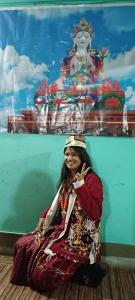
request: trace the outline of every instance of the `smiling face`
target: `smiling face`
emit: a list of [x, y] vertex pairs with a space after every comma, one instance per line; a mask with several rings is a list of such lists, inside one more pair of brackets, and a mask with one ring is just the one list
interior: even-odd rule
[[90, 43], [91, 45], [91, 39], [90, 34], [86, 31], [81, 31], [77, 33], [74, 39], [74, 43], [76, 44], [77, 48], [87, 48]]
[[80, 165], [81, 165], [81, 161], [79, 156], [77, 152], [76, 152], [74, 148], [70, 147], [67, 147], [64, 154], [64, 162], [68, 169], [73, 173], [75, 173]]

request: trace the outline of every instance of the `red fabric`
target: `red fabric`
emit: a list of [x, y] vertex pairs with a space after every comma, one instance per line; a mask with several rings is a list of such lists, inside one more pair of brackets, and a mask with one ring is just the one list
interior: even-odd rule
[[102, 207], [103, 193], [102, 184], [100, 180], [96, 174], [94, 173], [89, 173], [86, 178], [85, 181], [85, 183], [80, 187], [76, 189], [75, 190], [76, 193], [81, 206], [85, 211], [88, 216], [93, 220], [99, 220], [101, 216], [102, 212]]
[[31, 287], [41, 291], [49, 290], [53, 290], [54, 288], [58, 287], [66, 282], [76, 271], [81, 265], [81, 263], [76, 263], [70, 260], [64, 258], [58, 254], [56, 255], [58, 256], [50, 256], [47, 258], [45, 258], [45, 254], [39, 258], [38, 264], [34, 270], [32, 276], [32, 281], [30, 285]]
[[[101, 181], [95, 173], [89, 173], [86, 178], [85, 181], [84, 185], [76, 189], [75, 190], [76, 193], [82, 207], [90, 218], [93, 220], [99, 220], [101, 216], [102, 212], [102, 206], [103, 194], [103, 190]], [[45, 210], [41, 215], [42, 218], [45, 218], [50, 206], [49, 207], [45, 209]]]
[[[62, 256], [58, 254], [55, 256], [49, 256], [44, 253], [45, 247], [52, 238], [54, 238], [54, 231], [49, 237], [49, 233], [44, 237], [40, 238], [39, 244], [36, 239], [34, 234], [28, 234], [21, 237], [16, 243], [15, 249], [15, 253], [12, 272], [10, 281], [14, 284], [30, 286], [32, 288], [40, 291], [51, 290], [60, 285], [64, 284], [75, 272], [79, 268], [81, 264], [80, 262], [75, 263], [74, 261], [69, 260]], [[58, 229], [56, 225], [55, 235], [57, 237]]]
[[50, 206], [48, 207], [42, 212], [41, 217], [42, 218], [46, 219], [45, 218], [50, 208]]
[[[56, 254], [55, 256], [48, 256], [44, 251], [49, 242], [58, 238], [59, 234], [63, 231], [64, 225], [63, 218], [60, 224], [54, 225], [53, 229], [50, 229], [44, 236], [39, 239], [37, 237], [34, 233], [30, 233], [23, 236], [17, 241], [15, 248], [14, 262], [11, 277], [11, 282], [15, 284], [24, 285], [28, 285], [34, 289], [43, 291], [44, 290], [52, 289], [66, 282], [76, 271], [82, 264], [88, 264], [90, 247], [93, 241], [90, 235], [86, 242], [86, 250], [85, 247], [85, 242], [80, 239], [78, 244], [72, 246], [69, 242], [68, 237], [71, 225], [76, 228], [75, 218], [79, 213], [85, 219], [87, 216], [94, 220], [99, 220], [101, 215], [102, 207], [102, 185], [98, 177], [95, 174], [91, 173], [86, 176], [84, 185], [76, 189], [77, 198], [71, 215], [66, 234], [59, 240], [54, 243], [51, 248]], [[42, 213], [41, 217], [45, 218], [50, 206]], [[82, 245], [84, 249], [81, 249]], [[88, 246], [88, 252], [87, 249], [87, 244]]]

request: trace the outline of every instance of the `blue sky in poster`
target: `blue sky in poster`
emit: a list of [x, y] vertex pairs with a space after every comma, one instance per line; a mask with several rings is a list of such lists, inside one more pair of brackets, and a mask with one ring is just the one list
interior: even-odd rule
[[125, 90], [127, 107], [129, 109], [135, 109], [135, 6], [111, 7], [88, 7], [86, 8], [77, 6], [75, 7], [57, 7], [51, 9], [46, 7], [41, 9], [29, 8], [25, 9], [0, 11], [0, 71], [1, 75], [0, 90], [0, 120], [5, 115], [10, 114], [14, 110], [19, 113], [22, 108], [33, 108], [33, 102], [34, 94], [41, 80], [45, 78], [49, 84], [56, 80], [59, 76], [61, 59], [65, 57], [73, 45], [71, 35], [74, 25], [79, 23], [82, 17], [85, 17], [88, 22], [91, 22], [95, 36], [92, 41], [92, 47], [99, 50], [104, 47], [110, 51], [110, 55], [104, 60], [104, 74], [112, 80], [118, 80], [122, 88]]

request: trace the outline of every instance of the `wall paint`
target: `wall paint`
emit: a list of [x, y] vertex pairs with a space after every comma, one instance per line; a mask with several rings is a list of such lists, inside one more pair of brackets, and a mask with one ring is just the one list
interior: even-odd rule
[[[56, 191], [56, 185], [59, 178], [61, 168], [63, 160], [63, 148], [65, 136], [53, 135], [17, 135], [1, 134], [0, 139], [0, 146], [1, 150], [0, 161], [0, 192], [1, 196], [0, 207], [0, 232], [25, 233], [30, 231], [35, 227], [41, 212], [52, 201]], [[135, 149], [135, 139], [129, 138], [93, 137], [86, 137], [88, 151], [92, 158], [93, 164], [96, 171], [103, 180], [104, 188], [104, 202], [101, 233], [101, 240], [105, 242], [126, 244], [133, 245], [135, 244], [135, 179], [135, 161], [134, 157]]]
[[[5, 0], [0, 0], [0, 4], [2, 7], [6, 7], [8, 6], [13, 7], [18, 6], [33, 6], [38, 5], [36, 6], [42, 5], [46, 6], [47, 5], [56, 5], [75, 4], [75, 5], [79, 4], [83, 5], [88, 4], [94, 5], [107, 4], [112, 4], [112, 0], [107, 1], [97, 0], [62, 0], [31, 0], [33, 1], [29, 0], [9, 0], [3, 1]], [[123, 3], [127, 4], [128, 1], [126, 0], [113, 0], [113, 4], [117, 4], [115, 5], [122, 3], [123, 5]], [[135, 3], [135, 1], [133, 0], [129, 3]]]

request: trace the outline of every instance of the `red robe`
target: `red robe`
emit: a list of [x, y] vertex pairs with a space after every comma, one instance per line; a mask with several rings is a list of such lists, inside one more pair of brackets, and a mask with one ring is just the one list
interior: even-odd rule
[[[75, 202], [69, 216], [69, 220], [65, 231], [65, 218], [60, 217], [59, 222], [56, 222], [56, 213], [53, 218], [53, 227], [48, 229], [46, 233], [39, 239], [33, 232], [23, 236], [16, 242], [13, 268], [11, 278], [11, 283], [22, 285], [29, 285], [31, 288], [42, 291], [54, 289], [56, 287], [63, 284], [72, 277], [81, 266], [98, 263], [100, 259], [100, 242], [99, 238], [100, 228], [100, 221], [102, 210], [102, 198], [103, 200], [102, 184], [97, 175], [93, 173], [90, 173], [86, 176], [84, 184], [83, 181], [78, 188], [75, 183], [74, 186]], [[41, 217], [46, 220], [51, 208], [42, 213]], [[59, 235], [64, 231], [64, 235], [60, 238]], [[58, 201], [59, 199], [59, 193], [58, 195]]]

